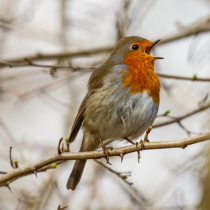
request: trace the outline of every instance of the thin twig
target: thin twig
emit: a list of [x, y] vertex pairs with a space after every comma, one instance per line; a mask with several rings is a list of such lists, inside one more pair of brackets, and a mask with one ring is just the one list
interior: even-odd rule
[[197, 34], [210, 31], [210, 18], [209, 16], [205, 18], [187, 26], [180, 30], [179, 32], [167, 37], [163, 38], [159, 45], [162, 44], [163, 44], [177, 40], [193, 35], [197, 35]]
[[63, 139], [64, 138], [60, 138], [58, 146], [57, 150], [58, 148], [58, 154], [61, 154], [62, 152], [60, 148], [61, 143]]
[[9, 154], [11, 167], [15, 169], [16, 167], [15, 168], [13, 161], [12, 156], [11, 152], [12, 154], [12, 147], [10, 147]]
[[53, 70], [62, 69], [67, 69], [75, 72], [76, 71], [92, 71], [96, 68], [94, 67], [87, 67], [89, 68], [81, 67], [73, 67], [73, 66], [69, 64], [69, 66], [60, 66], [48, 65], [35, 63], [28, 59], [26, 59], [27, 61], [19, 63], [8, 62], [4, 61], [0, 61], [0, 68], [4, 66], [7, 67], [11, 68], [26, 67], [36, 67], [45, 68], [49, 68]]
[[188, 117], [200, 112], [209, 108], [210, 108], [210, 102], [206, 103], [205, 105], [203, 105], [200, 107], [184, 115], [179, 117], [175, 117], [168, 115], [165, 116], [169, 117], [174, 119], [164, 122], [156, 123], [151, 127], [155, 128], [160, 127], [174, 123], [180, 122], [182, 120]]
[[0, 171], [0, 174], [6, 174], [7, 172]]
[[[111, 47], [106, 47], [97, 49], [85, 50], [77, 52], [70, 52], [46, 54], [38, 53], [34, 55], [29, 55], [22, 57], [12, 59], [8, 59], [7, 62], [21, 63], [28, 59], [32, 61], [37, 60], [47, 60], [63, 58], [68, 58], [82, 56], [92, 55], [100, 53], [104, 53], [109, 52], [113, 50], [114, 46], [109, 46]], [[204, 32], [208, 32], [210, 29], [210, 24], [209, 17], [206, 18], [193, 24], [192, 24], [179, 31], [177, 34], [163, 38], [159, 45], [163, 44], [180, 39], [189, 36]]]
[[195, 135], [199, 135], [202, 134], [197, 132], [191, 131], [184, 126], [179, 120], [178, 122], [177, 122], [180, 127], [187, 133], [187, 135], [193, 134]]
[[[27, 58], [27, 62], [18, 63], [4, 62], [0, 62], [0, 67], [2, 66], [6, 66], [11, 68], [14, 67], [27, 67], [31, 66], [32, 67], [49, 68], [53, 70], [61, 69], [65, 69], [69, 70], [73, 72], [80, 71], [90, 71], [90, 72], [95, 70], [97, 68], [93, 67], [72, 67], [71, 65], [67, 66], [57, 66], [49, 65], [39, 64], [35, 63], [28, 59]], [[195, 81], [210, 82], [210, 78], [199, 78], [195, 75], [191, 77], [187, 77], [181, 76], [171, 75], [159, 73], [155, 73], [160, 77], [171, 79], [184, 80]]]
[[[21, 177], [29, 173], [36, 171], [41, 168], [49, 165], [58, 161], [71, 160], [77, 160], [96, 159], [103, 158], [104, 154], [102, 150], [100, 151], [85, 152], [69, 153], [56, 154], [54, 155], [49, 157], [28, 166], [22, 167], [23, 168], [14, 169], [6, 174], [1, 176], [0, 179], [0, 186], [4, 186], [8, 185], [11, 180], [18, 178], [16, 177]], [[184, 148], [189, 145], [205, 141], [210, 140], [210, 133], [206, 133], [201, 135], [179, 140], [160, 142], [145, 142], [144, 145], [144, 150], [153, 149], [175, 148]], [[135, 152], [142, 149], [142, 144], [137, 144], [139, 145], [133, 145], [125, 147], [117, 148], [110, 151], [109, 150], [110, 156], [120, 156], [120, 153], [126, 154], [130, 153]]]
[[27, 59], [32, 61], [37, 60], [47, 60], [63, 58], [69, 58], [83, 56], [94, 55], [100, 53], [104, 53], [109, 52], [113, 50], [113, 49], [112, 45], [111, 47], [106, 47], [95, 49], [86, 50], [75, 52], [68, 52], [56, 53], [52, 53], [46, 54], [38, 53], [34, 55], [28, 55], [26, 56], [13, 59], [9, 59], [5, 62], [19, 63], [21, 63], [23, 62]]
[[[10, 183], [16, 181], [16, 180], [25, 176], [26, 176], [30, 175], [35, 174], [37, 178], [37, 174], [41, 172], [44, 172], [51, 169], [55, 169], [57, 166], [65, 162], [66, 161], [58, 161], [60, 162], [56, 162], [56, 164], [54, 164], [56, 167], [52, 167], [52, 165], [48, 165], [41, 168], [36, 171], [37, 170], [32, 171], [28, 173], [23, 174], [25, 175], [18, 176], [13, 179], [8, 182]], [[9, 172], [0, 172], [0, 174], [6, 174]], [[8, 183], [4, 186], [8, 187]]]
[[192, 77], [186, 77], [180, 76], [170, 75], [159, 73], [155, 73], [160, 77], [171, 79], [186, 80], [192, 81], [196, 81], [209, 82], [210, 80], [210, 78], [197, 78], [197, 76], [195, 75]]
[[58, 206], [57, 210], [63, 210], [67, 208], [69, 207], [67, 206], [61, 208], [61, 205], [58, 205]]
[[[131, 172], [118, 172], [109, 167], [101, 162], [97, 160], [93, 160], [96, 162], [100, 165], [107, 169], [108, 170], [116, 175], [126, 183], [129, 185], [130, 185], [134, 184], [126, 180], [128, 176], [131, 176]], [[125, 175], [122, 175], [123, 174]]]
[[53, 87], [55, 88], [56, 87], [54, 86], [59, 87], [55, 85], [59, 85], [57, 84], [62, 85], [66, 84], [64, 83], [66, 82], [70, 82], [68, 81], [76, 76], [75, 74], [70, 74], [70, 75], [57, 80], [53, 82], [46, 85], [44, 85], [35, 89], [25, 93], [19, 96], [19, 99], [25, 99], [34, 94], [43, 94], [49, 89]]

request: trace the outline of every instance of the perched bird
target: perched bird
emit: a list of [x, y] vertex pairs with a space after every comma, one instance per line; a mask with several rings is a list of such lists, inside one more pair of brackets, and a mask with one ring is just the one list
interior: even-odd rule
[[[80, 151], [91, 151], [96, 150], [101, 144], [108, 161], [108, 154], [107, 149], [103, 143], [106, 140], [121, 140], [125, 139], [131, 142], [141, 136], [154, 121], [158, 112], [159, 102], [160, 82], [158, 77], [154, 71], [154, 63], [156, 59], [163, 59], [160, 57], [154, 57], [150, 55], [152, 49], [160, 40], [153, 42], [140, 37], [133, 36], [122, 38], [117, 44], [107, 61], [100, 67], [93, 72], [88, 83], [88, 92], [81, 104], [74, 122], [69, 139], [70, 143], [74, 141], [81, 126], [83, 127], [83, 139]], [[67, 183], [67, 189], [75, 190], [80, 180], [87, 160], [76, 160], [72, 171]]]

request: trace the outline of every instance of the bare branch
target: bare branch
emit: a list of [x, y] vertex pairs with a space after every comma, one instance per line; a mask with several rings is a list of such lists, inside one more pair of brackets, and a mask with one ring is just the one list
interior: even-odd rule
[[206, 103], [205, 105], [203, 105], [200, 107], [184, 115], [179, 117], [173, 117], [169, 115], [165, 115], [172, 118], [174, 119], [164, 122], [156, 123], [151, 127], [155, 128], [167, 125], [174, 123], [177, 123], [184, 119], [197, 113], [207, 109], [210, 108], [210, 102]]
[[55, 89], [55, 86], [58, 87], [58, 85], [64, 85], [65, 83], [70, 81], [70, 79], [74, 78], [76, 75], [72, 73], [71, 74], [65, 77], [63, 77], [57, 80], [50, 83], [37, 88], [29, 91], [19, 96], [19, 99], [25, 99], [30, 97], [28, 96], [39, 94], [37, 95], [42, 94], [43, 94], [48, 90], [51, 88], [52, 90], [53, 86]]
[[7, 172], [0, 171], [0, 174], [7, 174]]
[[131, 185], [134, 183], [129, 182], [126, 180], [128, 176], [131, 176], [131, 172], [118, 172], [107, 166], [101, 162], [97, 160], [94, 161], [97, 162], [97, 163], [105, 168], [116, 175], [126, 183], [126, 184]]
[[[97, 68], [93, 67], [86, 67], [88, 68], [80, 67], [72, 67], [69, 63], [69, 66], [59, 66], [47, 65], [35, 63], [28, 59], [25, 59], [25, 62], [18, 63], [14, 63], [2, 61], [0, 61], [0, 67], [3, 66], [10, 67], [8, 68], [17, 67], [29, 67], [29, 66], [33, 67], [46, 68], [50, 68], [51, 70], [64, 69], [70, 70], [74, 72], [79, 71], [90, 71], [90, 72], [95, 70]], [[197, 81], [210, 82], [210, 78], [198, 78], [197, 75], [195, 75], [192, 77], [188, 77], [172, 75], [164, 74], [155, 72], [160, 77], [171, 79], [186, 80], [193, 81]]]
[[[34, 173], [32, 172], [36, 171], [41, 168], [49, 165], [49, 164], [64, 160], [77, 160], [96, 159], [103, 158], [104, 154], [102, 150], [101, 151], [83, 152], [72, 153], [68, 153], [56, 154], [38, 162], [21, 168], [14, 169], [10, 172], [0, 177], [0, 186], [7, 186], [13, 179], [17, 179], [17, 177], [21, 177], [27, 174]], [[110, 156], [120, 156], [121, 153], [126, 154], [138, 151], [144, 149], [144, 150], [153, 149], [175, 148], [184, 148], [189, 145], [201, 142], [208, 140], [210, 140], [210, 133], [206, 133], [201, 135], [184, 139], [180, 140], [169, 141], [163, 142], [144, 142], [143, 145], [141, 144], [124, 147], [114, 149], [110, 151], [109, 150]]]
[[62, 152], [63, 151], [59, 148], [62, 146], [60, 146], [63, 139], [64, 138], [60, 138], [58, 146], [58, 154], [61, 154]]
[[69, 207], [67, 206], [61, 208], [61, 205], [58, 205], [58, 206], [57, 210], [63, 210], [67, 208]]
[[206, 32], [210, 31], [210, 17], [208, 17], [196, 22], [192, 24], [187, 26], [182, 29], [176, 34], [174, 34], [170, 36], [163, 38], [159, 45], [162, 44], [164, 44], [173, 41], [183, 38], [193, 35], [200, 34], [198, 33]]
[[[100, 53], [104, 53], [112, 51], [114, 46], [110, 46], [110, 47], [99, 48], [97, 49], [85, 50], [77, 52], [69, 52], [55, 53], [51, 53], [47, 54], [37, 53], [34, 55], [28, 55], [23, 57], [11, 59], [8, 59], [7, 62], [2, 63], [1, 65], [5, 65], [8, 62], [18, 63], [22, 63], [26, 61], [26, 59], [33, 61], [36, 60], [47, 60], [63, 58], [70, 58], [74, 57], [92, 55]], [[178, 33], [174, 35], [169, 36], [165, 38], [163, 38], [159, 45], [163, 44], [183, 38], [191, 35], [195, 35], [199, 33], [206, 32], [210, 31], [210, 17], [207, 17], [207, 18], [187, 26]], [[10, 67], [14, 67], [11, 64]]]
[[170, 75], [158, 73], [155, 73], [160, 77], [172, 79], [185, 80], [194, 81], [198, 81], [209, 82], [210, 80], [210, 78], [197, 78], [197, 76], [195, 75], [192, 77], [186, 77], [180, 76]]
[[33, 61], [36, 60], [49, 60], [53, 59], [68, 58], [77, 57], [81, 56], [94, 55], [100, 53], [104, 53], [109, 52], [113, 50], [113, 49], [112, 45], [111, 47], [98, 48], [98, 49], [85, 50], [77, 52], [68, 52], [56, 53], [52, 53], [46, 54], [38, 53], [34, 55], [30, 55], [23, 57], [11, 59], [8, 59], [7, 62], [17, 63], [21, 63], [26, 61], [26, 59]]
[[15, 168], [13, 161], [12, 156], [11, 152], [12, 154], [12, 147], [10, 147], [9, 154], [11, 167], [15, 169], [16, 167]]
[[52, 65], [47, 65], [35, 63], [28, 59], [24, 59], [26, 60], [24, 62], [16, 63], [4, 61], [0, 61], [0, 68], [3, 67], [15, 68], [22, 67], [20, 68], [25, 67], [34, 67], [45, 68], [49, 68], [53, 70], [61, 69], [65, 69], [70, 70], [75, 72], [76, 71], [86, 70], [87, 71], [92, 71], [96, 68], [92, 67], [85, 68], [83, 67], [72, 67], [71, 63], [70, 62], [68, 66], [64, 66], [56, 65], [58, 66]]

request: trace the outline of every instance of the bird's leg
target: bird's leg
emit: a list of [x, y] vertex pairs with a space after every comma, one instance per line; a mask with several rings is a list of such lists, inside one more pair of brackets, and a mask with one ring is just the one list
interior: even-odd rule
[[[138, 142], [135, 143], [128, 138], [126, 137], [123, 138], [132, 144], [132, 145], [136, 145], [137, 148]], [[141, 156], [140, 155], [140, 151], [139, 150], [137, 151], [138, 157], [138, 163]]]
[[114, 149], [111, 147], [106, 147], [103, 143], [102, 139], [101, 138], [99, 134], [99, 138], [103, 151], [103, 152], [107, 161], [107, 164], [108, 162], [111, 166], [112, 165], [109, 161], [109, 149]]
[[149, 142], [148, 137], [148, 136], [152, 129], [152, 126], [149, 126], [146, 132], [144, 139], [145, 142]]
[[133, 145], [135, 145], [135, 143], [128, 138], [126, 137], [123, 138]]

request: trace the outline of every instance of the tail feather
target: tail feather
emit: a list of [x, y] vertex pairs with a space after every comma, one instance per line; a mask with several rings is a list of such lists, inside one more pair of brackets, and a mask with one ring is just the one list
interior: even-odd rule
[[[72, 171], [68, 180], [67, 185], [66, 184], [67, 189], [71, 189], [74, 190], [77, 186], [79, 183], [82, 176], [83, 171], [87, 160], [76, 160]], [[94, 135], [86, 131], [83, 137], [82, 146], [81, 144], [80, 152], [85, 151], [93, 151], [97, 148], [100, 143], [99, 137], [98, 139], [95, 135]]]
[[67, 185], [66, 184], [67, 189], [71, 189], [74, 190], [77, 186], [80, 181], [80, 180], [82, 176], [83, 171], [86, 163], [86, 160], [76, 160], [75, 164], [74, 165], [73, 169], [68, 180]]

